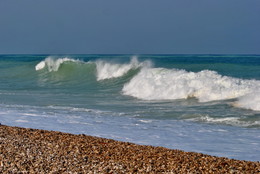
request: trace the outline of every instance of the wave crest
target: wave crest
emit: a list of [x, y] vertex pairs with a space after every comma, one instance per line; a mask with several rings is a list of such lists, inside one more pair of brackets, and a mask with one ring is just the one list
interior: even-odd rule
[[66, 58], [60, 58], [56, 59], [52, 57], [47, 57], [46, 59], [38, 63], [35, 67], [35, 69], [36, 71], [44, 69], [46, 67], [47, 67], [49, 72], [56, 71], [58, 71], [59, 67], [65, 62], [79, 62], [81, 61], [77, 60], [65, 57]]
[[145, 67], [143, 66], [149, 67], [151, 66], [151, 62], [147, 61], [143, 62], [139, 62], [136, 56], [133, 56], [131, 59], [130, 63], [126, 64], [123, 64], [111, 63], [101, 60], [96, 61], [97, 77], [97, 79], [98, 81], [108, 79], [120, 77], [126, 74], [129, 70], [134, 69], [136, 69], [140, 67]]

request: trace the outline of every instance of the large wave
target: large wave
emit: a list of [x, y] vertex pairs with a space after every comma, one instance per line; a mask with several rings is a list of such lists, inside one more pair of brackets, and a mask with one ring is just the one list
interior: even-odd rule
[[94, 65], [97, 81], [121, 77], [128, 73], [131, 70], [136, 69], [140, 69], [140, 71], [132, 77], [132, 79], [123, 86], [122, 93], [142, 100], [166, 100], [185, 99], [193, 97], [197, 98], [199, 102], [207, 102], [217, 100], [221, 100], [236, 99], [232, 106], [255, 110], [260, 110], [260, 81], [254, 80], [248, 80], [219, 75], [216, 71], [205, 70], [198, 72], [189, 72], [184, 70], [161, 68], [153, 68], [151, 61], [146, 61], [140, 62], [136, 56], [134, 55], [128, 63], [116, 63], [112, 61], [100, 60], [84, 62], [82, 61], [70, 58], [60, 58], [56, 59], [51, 57], [48, 57], [44, 60], [38, 63], [35, 67], [36, 71], [46, 69], [50, 72], [54, 71], [58, 71], [62, 64], [70, 62], [74, 63], [89, 64]]

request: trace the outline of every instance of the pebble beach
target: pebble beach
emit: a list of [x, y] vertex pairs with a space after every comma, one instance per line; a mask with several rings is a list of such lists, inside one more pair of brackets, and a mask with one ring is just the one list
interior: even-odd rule
[[206, 155], [205, 154], [168, 149], [163, 147], [157, 147], [141, 145], [125, 142], [121, 142], [113, 140], [89, 136], [84, 134], [76, 135], [62, 132], [41, 130], [0, 125], [0, 173], [260, 173], [260, 162], [243, 161]]

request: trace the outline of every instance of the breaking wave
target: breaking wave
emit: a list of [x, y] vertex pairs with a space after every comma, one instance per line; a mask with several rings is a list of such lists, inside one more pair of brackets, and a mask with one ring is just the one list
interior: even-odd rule
[[149, 61], [139, 62], [137, 57], [133, 56], [130, 61], [131, 62], [123, 64], [111, 62], [103, 60], [97, 60], [93, 62], [91, 61], [86, 62], [70, 58], [58, 58], [48, 57], [44, 60], [40, 62], [35, 66], [35, 70], [37, 71], [42, 70], [46, 68], [50, 72], [55, 72], [59, 70], [63, 63], [73, 63], [90, 64], [94, 65], [96, 69], [96, 75], [97, 81], [99, 81], [107, 79], [116, 78], [120, 77], [124, 75], [129, 71], [133, 69], [137, 69], [143, 67], [151, 67], [152, 63]]
[[195, 97], [201, 102], [206, 102], [216, 100], [224, 100], [236, 98], [252, 93], [260, 87], [259, 81], [251, 80], [244, 80], [220, 75], [214, 71], [204, 70], [196, 73], [194, 72], [188, 72], [184, 70], [179, 70], [173, 69], [171, 70], [163, 68], [148, 68], [140, 70], [142, 71], [134, 77], [132, 79], [129, 83], [125, 84], [123, 88], [123, 94], [146, 100], [158, 100], [181, 99], [186, 99], [190, 97]]
[[88, 71], [84, 71], [77, 73], [81, 76], [91, 75], [95, 74], [96, 82], [121, 77], [127, 74], [131, 70], [138, 70], [136, 74], [131, 74], [131, 80], [124, 84], [122, 84], [122, 94], [145, 100], [169, 100], [193, 98], [197, 98], [199, 102], [208, 102], [218, 100], [224, 100], [233, 99], [238, 100], [233, 103], [233, 106], [248, 109], [259, 111], [260, 109], [260, 80], [248, 80], [219, 75], [216, 71], [206, 70], [198, 72], [190, 72], [178, 69], [156, 68], [152, 68], [152, 61], [147, 61], [140, 62], [136, 56], [133, 56], [128, 63], [117, 63], [112, 61], [102, 60], [88, 61], [86, 62], [66, 57], [56, 59], [48, 56], [46, 59], [40, 62], [35, 66], [35, 70], [38, 71], [46, 69], [50, 72], [58, 71], [64, 63], [82, 64], [89, 64], [83, 68], [87, 69], [91, 66], [95, 72], [91, 73]]
[[149, 67], [151, 66], [151, 62], [147, 61], [143, 62], [139, 62], [136, 56], [133, 56], [131, 59], [130, 63], [124, 64], [112, 63], [101, 60], [99, 60], [95, 62], [97, 71], [97, 79], [98, 81], [108, 79], [120, 77], [126, 74], [129, 70], [134, 69], [136, 69], [142, 67]]

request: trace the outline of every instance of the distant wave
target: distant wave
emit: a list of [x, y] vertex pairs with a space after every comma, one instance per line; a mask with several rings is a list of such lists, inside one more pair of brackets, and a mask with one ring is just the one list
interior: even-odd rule
[[114, 62], [111, 61], [111, 62], [103, 60], [97, 60], [93, 62], [92, 61], [86, 62], [85, 62], [71, 58], [66, 58], [68, 57], [62, 58], [58, 58], [48, 57], [44, 60], [40, 62], [35, 66], [35, 70], [38, 71], [46, 69], [50, 72], [54, 72], [59, 71], [60, 67], [65, 63], [73, 63], [90, 64], [94, 64], [96, 68], [96, 77], [97, 81], [105, 80], [108, 79], [121, 77], [131, 70], [136, 69], [143, 67], [151, 67], [152, 63], [149, 61], [139, 62], [137, 56], [133, 56], [130, 61], [129, 63], [122, 64]]

